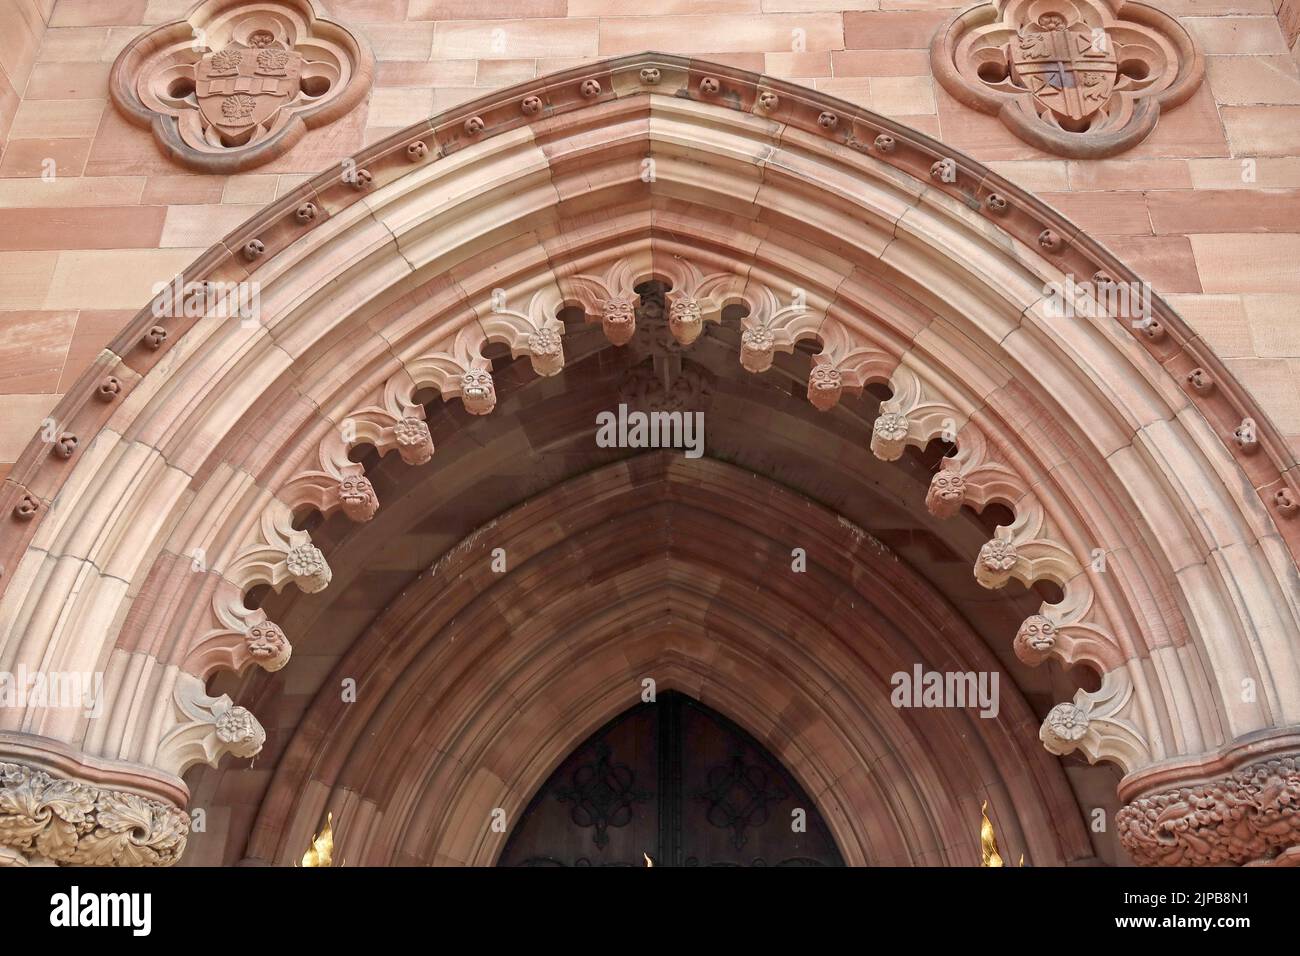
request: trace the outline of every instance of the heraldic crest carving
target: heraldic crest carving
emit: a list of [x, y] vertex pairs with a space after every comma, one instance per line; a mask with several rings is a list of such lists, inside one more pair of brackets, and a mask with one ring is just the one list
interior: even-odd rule
[[130, 120], [149, 127], [166, 153], [182, 164], [205, 172], [234, 172], [264, 163], [287, 151], [308, 129], [336, 119], [363, 98], [373, 78], [373, 60], [367, 48], [343, 26], [316, 17], [309, 0], [260, 0], [250, 3], [233, 0], [206, 0], [184, 20], [166, 24], [136, 38], [116, 60], [109, 80], [114, 103]]
[[1143, 141], [1155, 128], [1162, 111], [1175, 107], [1193, 94], [1203, 77], [1204, 63], [1189, 34], [1176, 19], [1144, 4], [1119, 0], [998, 0], [965, 10], [937, 33], [930, 50], [935, 75], [950, 94], [970, 107], [998, 116], [1011, 131], [1032, 145], [1055, 154], [1079, 158], [1099, 158], [1120, 153]]

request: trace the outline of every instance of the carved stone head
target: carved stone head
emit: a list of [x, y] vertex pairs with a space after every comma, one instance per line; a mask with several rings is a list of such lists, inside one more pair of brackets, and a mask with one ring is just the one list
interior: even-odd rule
[[281, 628], [273, 622], [267, 620], [251, 625], [246, 636], [246, 648], [259, 666], [268, 671], [280, 670], [288, 661], [291, 653], [291, 647]]
[[619, 345], [627, 344], [635, 334], [636, 319], [633, 303], [627, 299], [612, 299], [604, 302], [601, 315], [602, 327], [607, 338], [612, 344]]
[[838, 403], [842, 393], [842, 379], [839, 370], [828, 363], [820, 363], [813, 366], [809, 378], [807, 396], [812, 405], [820, 411], [827, 411]]
[[944, 518], [954, 517], [960, 510], [965, 500], [966, 486], [964, 477], [955, 470], [941, 470], [932, 477], [926, 498], [926, 507], [934, 517]]
[[379, 503], [371, 482], [363, 475], [347, 475], [339, 481], [338, 495], [344, 512], [352, 521], [362, 522], [370, 520], [378, 510]]
[[668, 324], [673, 337], [682, 344], [690, 344], [698, 338], [704, 328], [700, 303], [695, 298], [686, 296], [673, 296], [669, 309]]
[[1035, 614], [1026, 619], [1020, 627], [1015, 638], [1013, 647], [1018, 659], [1030, 666], [1037, 666], [1047, 659], [1056, 645], [1056, 625], [1042, 614]]
[[496, 406], [496, 395], [492, 375], [487, 369], [475, 368], [463, 373], [461, 380], [461, 396], [466, 412], [477, 415], [489, 414]]

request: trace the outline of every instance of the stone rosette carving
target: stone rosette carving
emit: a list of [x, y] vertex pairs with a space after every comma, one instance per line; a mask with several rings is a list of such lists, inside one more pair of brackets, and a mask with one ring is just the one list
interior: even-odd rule
[[365, 43], [342, 25], [316, 16], [310, 0], [206, 0], [184, 19], [161, 25], [137, 37], [117, 58], [110, 75], [110, 91], [117, 108], [132, 122], [151, 129], [162, 149], [177, 162], [205, 173], [231, 173], [265, 163], [286, 152], [310, 129], [335, 120], [357, 105], [367, 94], [373, 79], [373, 58]]
[[874, 421], [871, 442], [872, 452], [881, 460], [892, 461], [899, 459], [902, 455], [909, 432], [909, 422], [905, 415], [896, 411], [885, 411]]
[[191, 674], [180, 673], [172, 692], [174, 726], [161, 740], [155, 762], [158, 767], [180, 777], [189, 767], [202, 763], [215, 767], [226, 753], [241, 758], [253, 758], [260, 752], [266, 740], [265, 730], [249, 710], [235, 703], [226, 694], [215, 697], [208, 695], [203, 681]]
[[490, 304], [480, 310], [480, 322], [487, 341], [503, 343], [509, 347], [514, 358], [527, 354], [534, 372], [543, 377], [559, 374], [565, 363], [562, 338], [564, 327], [557, 317], [563, 298], [559, 290], [549, 285], [530, 296], [526, 307], [522, 311], [510, 308], [503, 298], [494, 297]]
[[296, 546], [289, 550], [285, 558], [287, 570], [302, 591], [308, 593], [316, 593], [327, 587], [332, 577], [332, 572], [322, 552], [312, 544], [307, 543]]
[[1059, 703], [1050, 710], [1040, 727], [1039, 739], [1049, 752], [1061, 757], [1079, 750], [1091, 764], [1101, 760], [1112, 760], [1123, 766], [1138, 766], [1150, 760], [1149, 744], [1139, 725], [1140, 718], [1135, 712], [1132, 680], [1124, 669], [1103, 674], [1101, 687], [1095, 692], [1079, 690], [1072, 701]]
[[969, 107], [998, 116], [1015, 135], [1040, 149], [1071, 158], [1099, 158], [1114, 155], [1141, 143], [1155, 128], [1162, 111], [1174, 108], [1192, 96], [1204, 76], [1204, 60], [1187, 31], [1176, 19], [1148, 5], [1120, 0], [996, 0], [965, 9], [937, 34], [930, 49], [935, 75], [949, 93]]
[[185, 850], [190, 822], [189, 815], [177, 807], [140, 794], [101, 788], [15, 763], [0, 762], [0, 852], [0, 865], [35, 865], [52, 863], [87, 866], [167, 866], [176, 862]]
[[982, 545], [975, 565], [975, 576], [981, 585], [991, 589], [1003, 586], [1017, 564], [1018, 556], [1014, 543], [1004, 538], [994, 538]]
[[1116, 817], [1119, 839], [1137, 864], [1148, 866], [1213, 866], [1272, 861], [1300, 843], [1300, 756], [1288, 755], [1248, 764], [1219, 779], [1161, 790], [1138, 797], [1119, 810]]
[[418, 465], [426, 463], [431, 459], [434, 452], [434, 446], [428, 426], [424, 420], [413, 417], [404, 417], [393, 426], [393, 432], [399, 455], [404, 462], [411, 465]]

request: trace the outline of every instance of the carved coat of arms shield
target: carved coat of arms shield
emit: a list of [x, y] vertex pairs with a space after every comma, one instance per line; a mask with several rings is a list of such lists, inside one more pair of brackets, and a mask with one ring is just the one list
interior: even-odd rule
[[1067, 127], [1073, 127], [1093, 114], [1109, 100], [1117, 80], [1117, 59], [1113, 43], [1103, 29], [1094, 30], [1082, 23], [1066, 24], [1064, 20], [1044, 17], [1038, 23], [1023, 27], [1012, 44], [1012, 68], [1017, 82], [1031, 93], [1039, 104], [1049, 110]]
[[205, 121], [229, 137], [238, 137], [251, 132], [258, 126], [268, 126], [280, 109], [291, 102], [298, 92], [303, 59], [301, 55], [276, 43], [250, 47], [236, 41], [218, 52], [206, 54], [196, 66], [196, 98]]

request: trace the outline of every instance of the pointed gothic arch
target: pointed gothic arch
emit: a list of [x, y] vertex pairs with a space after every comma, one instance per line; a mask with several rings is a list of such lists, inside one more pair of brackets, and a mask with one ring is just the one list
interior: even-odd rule
[[[918, 497], [936, 517], [998, 504], [1014, 514], [970, 560], [983, 587], [1052, 582], [1062, 593], [1022, 627], [1055, 632], [1024, 655], [1094, 668], [1101, 685], [1056, 705], [1039, 732], [1048, 750], [1115, 762], [1125, 774], [1121, 798], [1147, 800], [1122, 823], [1130, 850], [1145, 862], [1245, 862], [1295, 842], [1296, 833], [1226, 834], [1203, 822], [1209, 856], [1152, 823], [1176, 781], [1223, 790], [1243, 763], [1276, 780], [1294, 774], [1294, 732], [1300, 721], [1297, 468], [1277, 430], [1211, 351], [1157, 298], [1152, 322], [1053, 317], [1048, 287], [1082, 276], [1102, 289], [1139, 278], [1057, 213], [964, 155], [874, 114], [792, 84], [686, 58], [647, 53], [578, 68], [485, 96], [395, 135], [307, 182], [211, 248], [179, 279], [180, 298], [206, 300], [192, 315], [167, 292], [148, 305], [66, 396], [52, 415], [72, 442], [32, 442], [5, 482], [0, 667], [97, 671], [106, 674], [105, 718], [44, 707], [0, 712], [0, 755], [18, 770], [109, 782], [152, 807], [159, 862], [180, 855], [186, 768], [256, 751], [266, 736], [253, 714], [205, 684], [220, 669], [283, 668], [295, 639], [244, 599], [253, 588], [324, 590], [333, 572], [301, 519], [307, 512], [372, 517], [376, 494], [351, 451], [364, 444], [418, 466], [434, 454], [422, 397], [430, 388], [471, 415], [491, 414], [497, 395], [487, 348], [496, 343], [546, 377], [565, 367], [563, 310], [577, 309], [617, 347], [633, 335], [638, 285], [664, 283], [671, 336], [685, 347], [731, 310], [743, 313], [739, 361], [754, 374], [793, 379], [820, 410], [873, 386], [889, 390], [869, 445], [886, 462], [945, 437], [959, 449]], [[221, 319], [221, 298], [237, 283], [258, 284], [260, 322]], [[89, 850], [75, 841], [55, 858], [84, 860]]]

